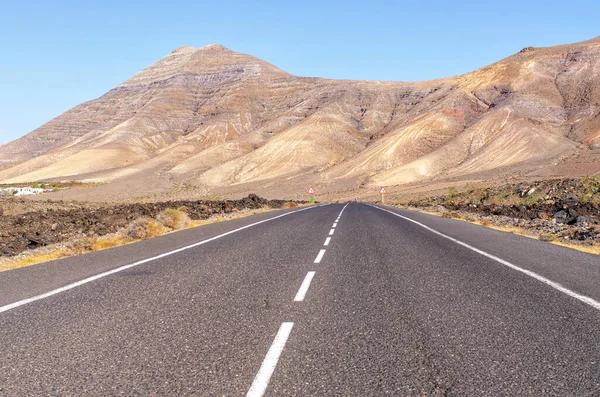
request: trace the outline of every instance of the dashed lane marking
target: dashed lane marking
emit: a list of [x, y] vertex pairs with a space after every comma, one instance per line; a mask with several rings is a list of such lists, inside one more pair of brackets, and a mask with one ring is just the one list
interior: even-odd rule
[[313, 271], [309, 271], [305, 277], [294, 299], [295, 302], [299, 302], [303, 301], [310, 286], [312, 280], [315, 274], [315, 272]]
[[277, 365], [279, 359], [294, 325], [291, 321], [282, 323], [268, 352], [246, 396], [249, 397], [262, 397], [266, 390], [271, 377]]
[[319, 264], [321, 261], [326, 251], [325, 249], [321, 249], [318, 254], [314, 261], [314, 263]]

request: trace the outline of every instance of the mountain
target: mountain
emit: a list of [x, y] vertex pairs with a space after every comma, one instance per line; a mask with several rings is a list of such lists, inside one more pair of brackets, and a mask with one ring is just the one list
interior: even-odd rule
[[105, 183], [91, 189], [90, 197], [99, 198], [144, 196], [153, 193], [190, 190], [195, 194], [241, 195], [255, 190], [267, 196], [287, 196], [303, 194], [309, 184], [315, 184], [321, 193], [347, 195], [381, 186], [427, 185], [510, 177], [534, 178], [578, 176], [600, 172], [600, 37], [586, 42], [548, 48], [527, 48], [499, 62], [462, 76], [423, 82], [345, 81], [293, 76], [253, 56], [237, 53], [218, 45], [179, 48], [99, 98], [77, 106], [20, 139], [0, 146], [0, 183], [10, 183], [49, 180], [75, 180]]

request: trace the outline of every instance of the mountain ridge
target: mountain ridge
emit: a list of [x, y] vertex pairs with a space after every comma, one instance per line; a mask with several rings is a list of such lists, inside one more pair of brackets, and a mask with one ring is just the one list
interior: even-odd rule
[[[596, 150], [600, 149], [600, 37], [582, 43], [542, 48], [526, 48], [495, 63], [463, 75], [420, 82], [341, 80], [294, 76], [261, 59], [214, 44], [199, 48], [182, 46], [98, 98], [81, 104], [17, 141], [0, 146], [0, 162], [12, 161], [16, 164], [0, 171], [0, 179], [3, 183], [66, 179], [105, 182], [116, 190], [136, 179], [151, 187], [135, 193], [149, 194], [187, 186], [204, 195], [219, 190], [232, 195], [276, 185], [286, 195], [309, 183], [319, 184], [329, 191], [348, 194], [377, 184], [402, 185], [432, 181], [486, 178], [490, 175], [555, 176], [595, 173]], [[106, 186], [95, 189], [99, 196], [106, 196], [112, 189]], [[557, 167], [554, 175], [548, 168]]]

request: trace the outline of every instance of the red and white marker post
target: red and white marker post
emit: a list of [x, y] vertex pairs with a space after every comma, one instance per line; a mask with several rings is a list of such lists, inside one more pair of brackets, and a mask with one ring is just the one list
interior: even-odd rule
[[315, 191], [313, 187], [311, 185], [308, 190], [307, 194], [309, 194], [310, 198], [310, 203], [314, 203], [315, 201], [315, 196], [314, 198], [315, 192]]
[[381, 198], [382, 204], [385, 204], [385, 194], [387, 194], [385, 187], [382, 186], [379, 191], [380, 195], [381, 193]]

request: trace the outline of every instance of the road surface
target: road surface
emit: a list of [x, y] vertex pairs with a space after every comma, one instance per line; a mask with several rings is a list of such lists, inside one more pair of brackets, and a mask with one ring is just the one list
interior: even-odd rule
[[48, 395], [67, 396], [125, 395], [371, 396], [389, 395], [600, 396], [600, 261], [599, 257], [463, 222], [387, 207], [352, 202], [273, 212], [183, 231], [143, 242], [37, 266], [0, 273], [0, 396]]

